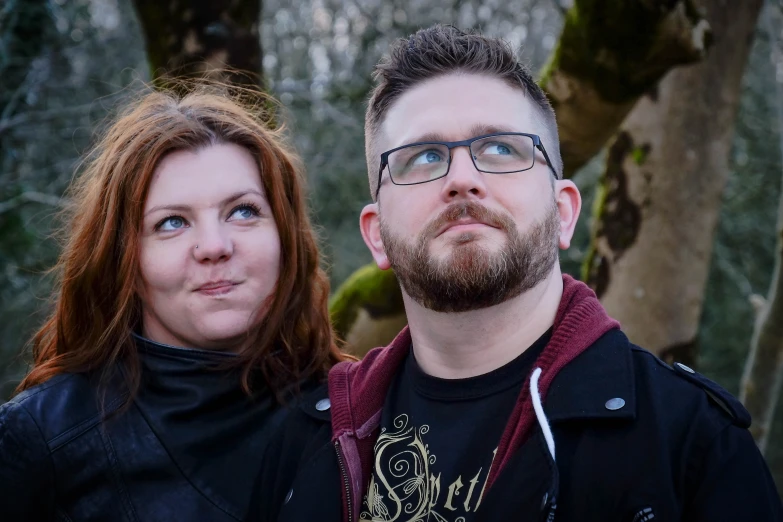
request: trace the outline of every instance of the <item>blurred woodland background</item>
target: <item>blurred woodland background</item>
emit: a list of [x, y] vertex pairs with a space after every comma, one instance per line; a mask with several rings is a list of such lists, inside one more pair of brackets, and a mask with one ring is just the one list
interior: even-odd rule
[[564, 270], [588, 282], [634, 341], [670, 362], [682, 361], [720, 383], [743, 400], [755, 419], [753, 431], [783, 491], [783, 317], [781, 263], [783, 248], [783, 135], [783, 0], [196, 0], [3, 0], [0, 4], [0, 401], [8, 399], [28, 365], [28, 340], [48, 309], [52, 276], [45, 273], [57, 258], [57, 212], [67, 204], [64, 192], [100, 128], [121, 104], [157, 79], [173, 74], [195, 74], [225, 65], [257, 74], [227, 79], [262, 86], [284, 104], [277, 121], [286, 123], [307, 166], [312, 206], [334, 290], [331, 306], [336, 327], [354, 354], [388, 341], [405, 322], [394, 275], [376, 270], [357, 230], [359, 211], [369, 199], [363, 141], [363, 117], [372, 69], [391, 41], [434, 23], [448, 23], [507, 39], [539, 76], [557, 111], [567, 175], [577, 182], [586, 201], [574, 245], [560, 256]]

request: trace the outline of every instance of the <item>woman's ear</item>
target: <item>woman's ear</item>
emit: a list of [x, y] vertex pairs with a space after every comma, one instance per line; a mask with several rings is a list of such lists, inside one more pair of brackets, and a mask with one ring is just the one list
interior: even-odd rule
[[360, 228], [363, 239], [370, 251], [376, 263], [381, 270], [388, 270], [391, 266], [387, 257], [380, 232], [380, 221], [378, 203], [372, 203], [365, 206], [362, 210], [360, 216]]
[[581, 208], [581, 195], [575, 184], [570, 180], [556, 180], [554, 189], [555, 193], [555, 200], [560, 221], [560, 226], [559, 245], [560, 249], [564, 250], [569, 249]]

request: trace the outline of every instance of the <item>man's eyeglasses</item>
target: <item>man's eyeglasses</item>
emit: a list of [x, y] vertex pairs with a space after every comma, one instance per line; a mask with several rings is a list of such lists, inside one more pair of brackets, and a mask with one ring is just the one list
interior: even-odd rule
[[451, 149], [464, 146], [469, 148], [472, 161], [477, 171], [493, 174], [508, 174], [531, 169], [535, 163], [536, 149], [540, 150], [554, 176], [558, 177], [538, 135], [521, 133], [493, 133], [472, 138], [467, 140], [451, 142], [419, 142], [406, 145], [381, 153], [378, 186], [376, 193], [377, 198], [384, 169], [388, 169], [389, 177], [395, 185], [412, 185], [424, 183], [444, 177], [448, 174], [451, 162]]

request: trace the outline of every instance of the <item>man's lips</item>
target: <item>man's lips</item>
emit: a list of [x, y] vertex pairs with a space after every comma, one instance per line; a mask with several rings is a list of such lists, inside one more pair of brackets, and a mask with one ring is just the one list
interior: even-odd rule
[[484, 227], [499, 228], [493, 225], [477, 220], [468, 218], [450, 222], [446, 224], [437, 231], [435, 238], [449, 231], [468, 231]]

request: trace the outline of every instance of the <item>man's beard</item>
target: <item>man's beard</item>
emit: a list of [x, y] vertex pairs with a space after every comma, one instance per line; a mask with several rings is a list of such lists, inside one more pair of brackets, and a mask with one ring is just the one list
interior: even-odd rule
[[[387, 257], [402, 287], [408, 295], [422, 306], [438, 312], [465, 312], [493, 306], [515, 297], [535, 287], [550, 274], [558, 258], [559, 216], [554, 200], [542, 221], [534, 224], [527, 234], [521, 235], [512, 219], [504, 214], [490, 210], [475, 202], [452, 204], [424, 228], [413, 245], [391, 233], [381, 218], [380, 230]], [[442, 227], [468, 216], [475, 220], [495, 227], [506, 233], [507, 240], [499, 251], [492, 252], [479, 245], [481, 234], [476, 232], [465, 232], [450, 239], [452, 252], [441, 259], [436, 259], [429, 253], [430, 243]]]

